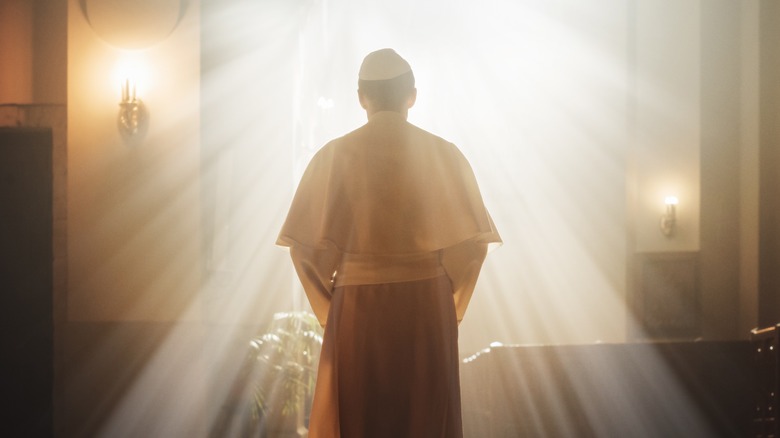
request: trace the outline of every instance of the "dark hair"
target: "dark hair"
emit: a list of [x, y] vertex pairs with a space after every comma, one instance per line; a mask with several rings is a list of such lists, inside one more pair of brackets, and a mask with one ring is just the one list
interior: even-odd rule
[[408, 72], [394, 78], [386, 80], [367, 80], [359, 79], [358, 84], [360, 94], [361, 93], [376, 106], [377, 110], [397, 110], [402, 108], [413, 91], [415, 86], [415, 79], [412, 71]]

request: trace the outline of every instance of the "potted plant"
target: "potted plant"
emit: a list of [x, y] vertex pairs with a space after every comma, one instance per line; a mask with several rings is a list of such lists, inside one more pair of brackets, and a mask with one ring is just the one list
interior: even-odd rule
[[258, 431], [255, 436], [292, 437], [306, 436], [311, 402], [315, 384], [323, 331], [316, 317], [309, 312], [286, 312], [275, 314], [268, 331], [252, 339], [244, 364], [245, 371], [251, 378], [248, 383], [251, 387], [251, 430]]

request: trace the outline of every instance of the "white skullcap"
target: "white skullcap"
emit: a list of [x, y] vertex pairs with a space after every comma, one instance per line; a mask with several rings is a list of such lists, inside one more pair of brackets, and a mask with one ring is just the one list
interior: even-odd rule
[[407, 61], [405, 60], [392, 49], [387, 48], [372, 52], [365, 57], [361, 66], [359, 73], [359, 79], [372, 81], [375, 80], [385, 80], [392, 79], [406, 73], [410, 72], [411, 68]]

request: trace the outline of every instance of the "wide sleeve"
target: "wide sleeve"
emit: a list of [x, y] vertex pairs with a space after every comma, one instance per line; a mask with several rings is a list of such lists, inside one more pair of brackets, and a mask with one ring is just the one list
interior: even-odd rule
[[488, 244], [471, 239], [441, 250], [441, 262], [453, 286], [453, 295], [457, 319], [459, 323], [463, 318], [474, 291], [479, 274], [487, 253]]
[[292, 245], [289, 250], [295, 269], [303, 287], [313, 311], [323, 328], [326, 323], [329, 310], [333, 284], [334, 273], [337, 269], [340, 258], [338, 250], [332, 247], [321, 249], [316, 249], [301, 245]]

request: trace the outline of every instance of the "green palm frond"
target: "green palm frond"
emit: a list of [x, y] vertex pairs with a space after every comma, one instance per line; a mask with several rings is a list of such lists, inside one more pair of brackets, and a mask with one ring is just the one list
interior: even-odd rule
[[254, 421], [275, 415], [288, 416], [297, 414], [308, 406], [313, 395], [317, 369], [324, 332], [315, 316], [307, 312], [286, 312], [276, 314], [268, 330], [250, 341], [247, 362], [253, 367], [252, 374], [256, 379], [253, 385], [252, 410]]

